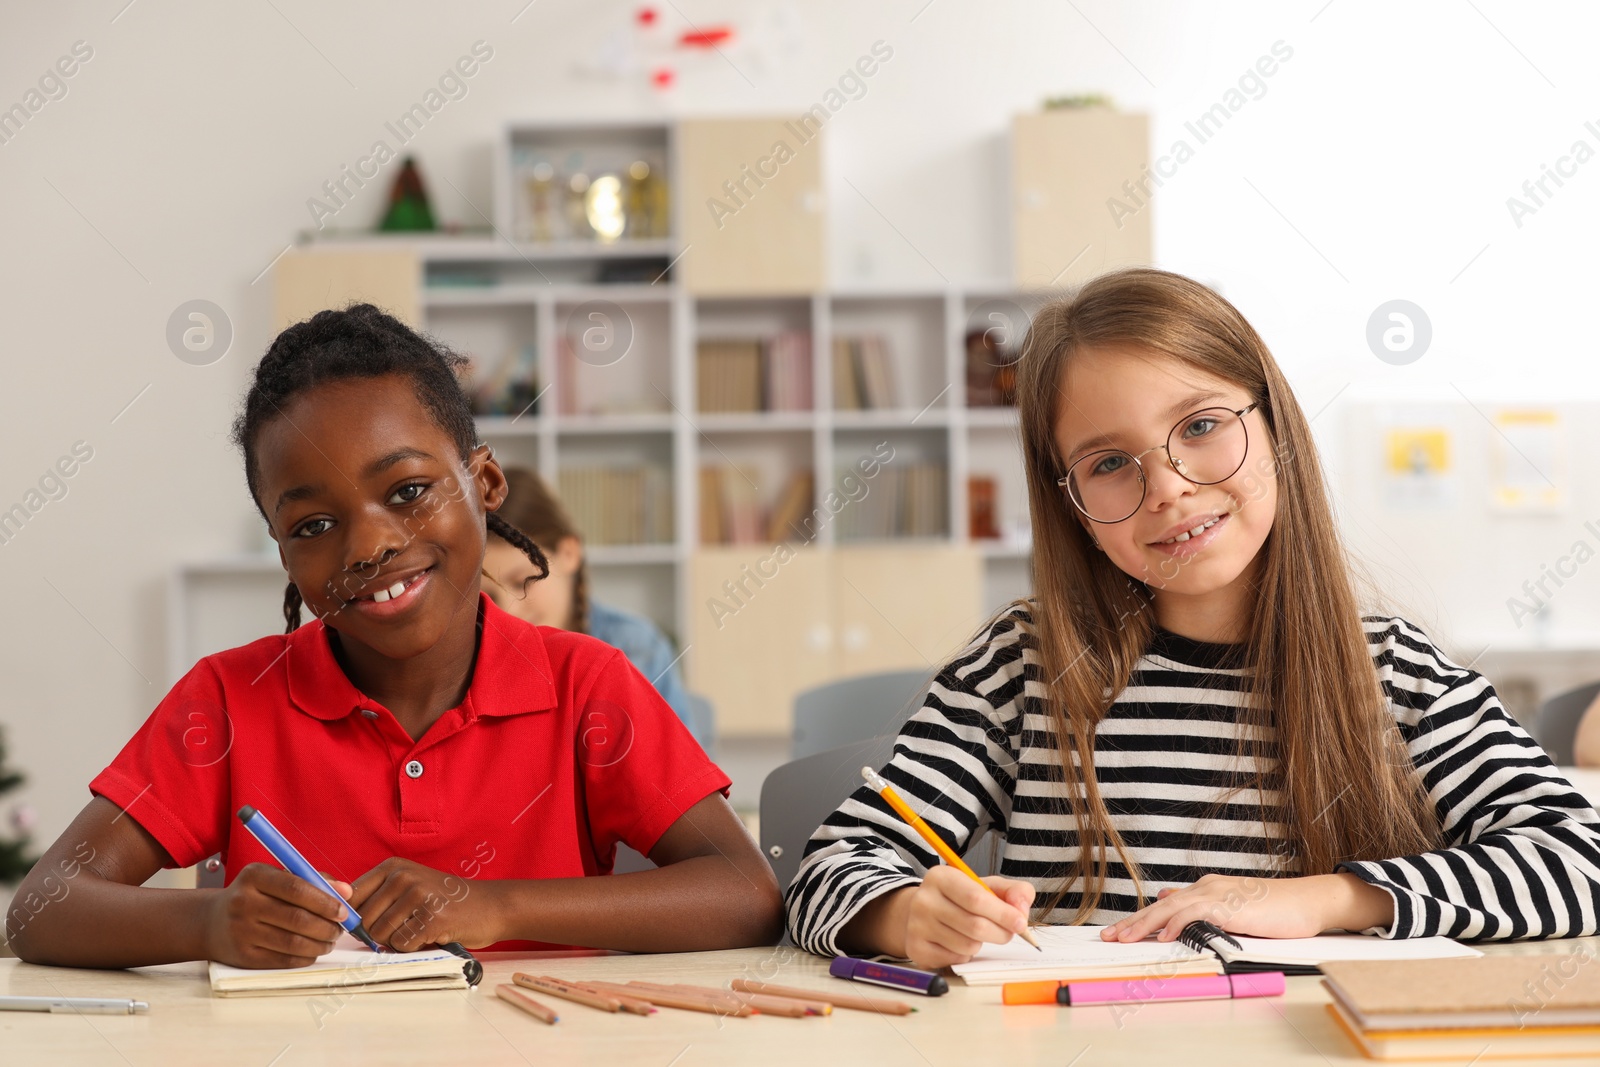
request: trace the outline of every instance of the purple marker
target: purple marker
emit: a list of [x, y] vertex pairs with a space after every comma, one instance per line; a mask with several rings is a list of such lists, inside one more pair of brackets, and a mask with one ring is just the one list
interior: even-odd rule
[[839, 955], [830, 964], [830, 974], [834, 977], [899, 989], [906, 989], [930, 996], [939, 996], [948, 992], [949, 988], [946, 978], [934, 973]]

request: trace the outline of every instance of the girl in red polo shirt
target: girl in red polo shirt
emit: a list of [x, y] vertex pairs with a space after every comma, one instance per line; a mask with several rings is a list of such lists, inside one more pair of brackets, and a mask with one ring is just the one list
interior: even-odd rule
[[[290, 579], [284, 603], [288, 632], [202, 659], [172, 690], [91, 788], [93, 798], [20, 887], [17, 899], [46, 901], [6, 917], [11, 948], [29, 962], [110, 968], [210, 958], [245, 967], [302, 966], [333, 947], [342, 905], [277, 865], [233, 816], [243, 804], [259, 809], [333, 880], [377, 940], [403, 951], [455, 941], [470, 947], [582, 946], [654, 952], [773, 944], [781, 929], [779, 890], [770, 869], [724, 799], [729, 782], [623, 654], [586, 635], [531, 625], [502, 612], [477, 590], [489, 531], [524, 550], [542, 575], [548, 568], [537, 546], [494, 513], [506, 496], [506, 477], [477, 439], [471, 411], [455, 376], [463, 361], [368, 304], [322, 313], [282, 332], [261, 361], [235, 427], [251, 494], [267, 523]], [[188, 866], [221, 851], [229, 881], [224, 889], [142, 889], [158, 868]], [[659, 869], [605, 878], [619, 842], [649, 856]], [[87, 854], [68, 884], [48, 874]], [[316, 620], [299, 626], [302, 605]]]

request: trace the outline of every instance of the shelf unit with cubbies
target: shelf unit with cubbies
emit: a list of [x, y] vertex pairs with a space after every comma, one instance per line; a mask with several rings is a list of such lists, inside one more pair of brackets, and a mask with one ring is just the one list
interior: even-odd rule
[[[486, 232], [469, 235], [386, 235], [314, 242], [282, 258], [276, 270], [278, 325], [353, 299], [369, 299], [394, 311], [473, 360], [473, 384], [498, 383], [483, 396], [477, 429], [503, 463], [534, 468], [568, 500], [612, 471], [642, 472], [618, 483], [658, 500], [659, 514], [580, 506], [594, 597], [651, 618], [681, 644], [694, 604], [689, 572], [710, 531], [702, 518], [702, 469], [716, 467], [745, 503], [741, 523], [720, 522], [720, 534], [738, 530], [749, 547], [781, 539], [820, 550], [977, 546], [986, 609], [1028, 592], [1028, 513], [1015, 408], [968, 404], [968, 334], [996, 329], [1018, 345], [1032, 310], [1051, 293], [998, 284], [830, 289], [823, 279], [820, 149], [801, 153], [722, 233], [693, 208], [715, 195], [737, 162], [785, 135], [782, 121], [745, 118], [666, 123], [508, 124], [495, 150], [493, 205]], [[807, 358], [782, 411], [751, 404], [746, 373], [743, 410], [705, 410], [698, 353], [703, 343], [750, 347], [780, 336]], [[586, 233], [569, 203], [560, 226], [536, 222], [534, 180], [549, 195], [581, 164], [620, 174], [646, 158], [670, 194], [645, 223], [639, 186], [610, 185], [613, 238], [600, 239], [604, 212]], [[850, 497], [852, 472], [885, 443], [895, 451], [862, 500], [833, 515], [828, 502]], [[894, 523], [881, 510], [890, 477], [914, 479], [915, 523]], [[986, 538], [972, 538], [967, 479], [990, 478], [994, 491]], [[216, 650], [182, 629], [186, 592], [175, 588], [173, 664]], [[282, 591], [266, 565], [245, 569], [261, 593], [253, 610], [270, 626]], [[854, 399], [835, 376], [835, 342], [852, 340]], [[228, 593], [233, 577], [203, 565], [190, 578]], [[790, 522], [771, 524], [771, 513], [788, 497]], [[811, 472], [809, 492], [791, 483], [802, 470]]]
[[[831, 546], [905, 541], [968, 542], [967, 477], [978, 473], [996, 480], [1000, 537], [978, 543], [986, 560], [985, 602], [993, 607], [1027, 590], [1027, 511], [1014, 407], [968, 407], [966, 340], [974, 308], [1000, 299], [1025, 310], [1043, 298], [986, 287], [883, 291], [855, 290], [785, 296], [695, 297], [668, 283], [655, 286], [505, 286], [503, 290], [426, 289], [421, 302], [428, 332], [485, 364], [510, 357], [519, 337], [535, 338], [538, 401], [531, 410], [479, 418], [479, 431], [503, 463], [533, 467], [555, 487], [571, 469], [656, 462], [671, 485], [671, 540], [619, 545], [586, 530], [594, 593], [651, 617], [670, 633], [679, 634], [687, 610], [677, 573], [691, 552], [706, 543], [701, 520], [702, 469], [716, 467], [765, 513], [774, 508], [795, 472], [810, 471], [814, 486], [804, 514], [821, 515], [831, 490], [847, 499], [860, 492], [846, 480], [861, 461], [894, 449], [888, 469], [925, 464], [937, 471], [937, 505], [932, 523], [916, 538], [849, 521], [853, 502], [835, 517], [754, 538]], [[697, 354], [701, 342], [765, 341], [782, 332], [805, 335], [809, 348], [810, 407], [805, 410], [701, 411]], [[840, 409], [834, 405], [834, 340], [881, 336], [896, 402], [884, 408]], [[580, 335], [591, 328], [632, 336], [627, 351], [583, 359], [554, 357], [558, 350], [584, 351]], [[602, 323], [588, 317], [603, 302], [600, 314], [623, 318]]]

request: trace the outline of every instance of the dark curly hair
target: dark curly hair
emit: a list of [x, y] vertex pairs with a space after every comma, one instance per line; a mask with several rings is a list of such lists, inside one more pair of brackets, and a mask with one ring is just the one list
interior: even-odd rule
[[[375, 306], [363, 303], [336, 310], [325, 310], [280, 332], [255, 368], [253, 379], [232, 429], [232, 439], [244, 456], [248, 490], [264, 519], [268, 518], [258, 496], [260, 471], [255, 442], [262, 426], [279, 416], [294, 398], [321, 385], [342, 380], [401, 375], [410, 379], [417, 398], [456, 445], [463, 464], [479, 442], [470, 404], [456, 375], [467, 363], [465, 358], [417, 332]], [[492, 512], [486, 514], [486, 529], [524, 551], [543, 578], [548, 575], [548, 563], [536, 544], [508, 521]], [[301, 595], [292, 580], [285, 589], [284, 612], [287, 633], [300, 626]]]

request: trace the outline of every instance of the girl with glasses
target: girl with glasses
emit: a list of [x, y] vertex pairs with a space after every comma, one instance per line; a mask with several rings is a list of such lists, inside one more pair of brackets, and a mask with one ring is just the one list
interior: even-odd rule
[[1232, 305], [1206, 287], [1171, 273], [1137, 268], [1105, 275], [1038, 313], [1020, 359], [1019, 408], [1034, 535], [1034, 594], [1007, 607], [938, 675], [881, 773], [959, 853], [992, 831], [1003, 839], [994, 896], [945, 865], [872, 789], [860, 788], [815, 832], [785, 903], [794, 940], [816, 953], [892, 953], [930, 967], [969, 960], [984, 942], [1005, 943], [1029, 922], [1103, 924], [1105, 940], [1173, 939], [1194, 919], [1252, 936], [1295, 937], [1342, 929], [1393, 937], [1530, 938], [1594, 934], [1600, 914], [1600, 818], [1507, 713], [1484, 677], [1447, 659], [1419, 628], [1400, 618], [1361, 614], [1307, 419], [1263, 341]]

